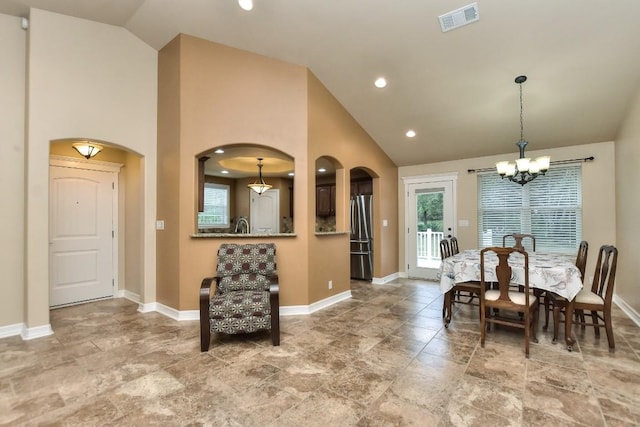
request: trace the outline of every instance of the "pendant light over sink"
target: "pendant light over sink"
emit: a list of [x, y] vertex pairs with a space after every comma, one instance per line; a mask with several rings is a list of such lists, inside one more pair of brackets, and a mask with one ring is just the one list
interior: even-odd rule
[[548, 169], [550, 164], [550, 156], [545, 156], [539, 157], [534, 160], [525, 157], [525, 148], [528, 143], [524, 138], [523, 133], [523, 109], [522, 84], [527, 80], [527, 76], [517, 76], [515, 82], [519, 85], [520, 97], [520, 139], [516, 144], [519, 148], [519, 158], [515, 160], [515, 164], [507, 161], [503, 161], [496, 163], [496, 169], [502, 178], [507, 177], [510, 181], [515, 182], [523, 186], [527, 183], [533, 180], [540, 175], [544, 175]]
[[259, 176], [258, 181], [248, 185], [249, 188], [254, 191], [259, 195], [261, 195], [268, 190], [272, 188], [272, 185], [266, 184], [262, 176], [262, 168], [263, 166], [262, 162], [263, 158], [257, 158], [258, 162]]

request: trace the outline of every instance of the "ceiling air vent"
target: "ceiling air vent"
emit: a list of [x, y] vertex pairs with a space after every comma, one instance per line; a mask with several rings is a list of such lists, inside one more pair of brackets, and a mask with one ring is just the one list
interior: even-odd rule
[[477, 3], [476, 2], [439, 16], [442, 31], [446, 32], [476, 21], [479, 20], [479, 15]]

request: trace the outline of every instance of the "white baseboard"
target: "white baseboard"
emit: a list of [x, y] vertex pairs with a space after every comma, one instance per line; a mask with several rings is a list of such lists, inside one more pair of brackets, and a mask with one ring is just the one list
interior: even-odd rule
[[29, 340], [46, 336], [52, 335], [53, 331], [50, 324], [39, 326], [37, 327], [29, 328], [24, 325], [21, 331], [21, 336], [23, 340]]
[[156, 310], [159, 313], [178, 321], [183, 321], [200, 320], [200, 315], [199, 310], [185, 310], [181, 311], [165, 305], [157, 303]]
[[351, 298], [351, 291], [349, 290], [308, 305], [286, 306], [280, 306], [280, 316], [295, 315], [307, 315], [330, 306], [337, 303]]
[[[124, 295], [124, 297], [133, 301], [139, 304], [138, 312], [142, 313], [157, 312], [178, 321], [183, 321], [200, 320], [200, 315], [199, 310], [185, 310], [181, 311], [157, 302], [151, 303], [141, 303], [137, 301], [134, 295]], [[288, 306], [280, 306], [280, 316], [295, 315], [306, 315], [328, 307], [337, 303], [351, 298], [351, 291], [349, 290], [308, 305]]]
[[0, 339], [13, 336], [20, 335], [25, 324], [21, 323], [17, 323], [17, 324], [8, 325], [0, 327]]
[[139, 304], [141, 301], [140, 295], [127, 290], [119, 290], [117, 295], [121, 298], [125, 298], [131, 301]]
[[372, 280], [372, 284], [385, 284], [390, 282], [400, 277], [400, 273], [397, 272], [390, 275], [386, 276], [382, 278], [375, 278], [375, 276]]
[[157, 303], [153, 302], [154, 303], [142, 303], [138, 302], [139, 306], [138, 308], [138, 312], [143, 313], [145, 313], [157, 311]]
[[638, 326], [640, 326], [640, 314], [635, 310], [621, 298], [617, 295], [614, 294], [613, 298], [613, 302]]
[[149, 303], [142, 303], [138, 302], [139, 306], [137, 311], [141, 313], [157, 312], [168, 317], [177, 321], [184, 321], [199, 320], [200, 316], [199, 314], [199, 310], [187, 310], [181, 311], [157, 302]]
[[408, 275], [406, 271], [402, 272], [399, 272], [398, 275], [399, 278], [408, 278]]

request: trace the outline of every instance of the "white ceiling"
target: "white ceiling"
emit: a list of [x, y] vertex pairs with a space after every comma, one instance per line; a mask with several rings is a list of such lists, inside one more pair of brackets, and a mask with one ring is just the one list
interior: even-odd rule
[[[318, 77], [398, 166], [505, 153], [517, 154], [515, 143], [519, 138], [519, 102], [515, 77], [524, 73], [529, 79], [524, 85], [524, 131], [530, 150], [614, 140], [633, 97], [639, 92], [640, 73], [640, 0], [478, 0], [479, 21], [446, 33], [440, 31], [438, 16], [472, 2], [468, 0], [254, 0], [254, 11], [245, 12], [232, 0], [1, 0], [0, 13], [27, 16], [29, 6], [124, 27], [157, 50], [181, 32], [306, 66]], [[373, 79], [383, 75], [390, 81], [387, 89], [374, 89]], [[403, 133], [411, 127], [418, 135], [411, 141]]]

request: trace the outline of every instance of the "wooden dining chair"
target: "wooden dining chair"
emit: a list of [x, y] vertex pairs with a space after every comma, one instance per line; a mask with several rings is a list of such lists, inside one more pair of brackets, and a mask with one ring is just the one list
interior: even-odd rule
[[449, 239], [450, 245], [450, 247], [451, 255], [455, 255], [459, 253], [459, 250], [458, 241], [456, 237], [452, 237]]
[[[448, 327], [451, 320], [453, 307], [454, 303], [475, 305], [479, 307], [480, 284], [476, 281], [466, 282], [456, 283], [452, 289], [445, 295], [443, 306], [443, 317], [445, 320], [445, 327]], [[458, 248], [457, 239], [454, 237], [448, 240], [444, 238], [440, 243], [440, 251], [442, 260], [459, 253]], [[453, 251], [452, 247], [455, 247], [455, 254]]]
[[584, 278], [587, 260], [588, 250], [588, 242], [584, 241], [580, 242], [576, 258], [575, 266], [579, 269], [583, 281], [584, 283]]
[[[599, 320], [603, 321], [607, 337], [610, 352], [615, 351], [615, 346], [611, 313], [611, 307], [614, 288], [617, 263], [618, 251], [616, 247], [611, 245], [602, 245], [599, 250], [593, 281], [590, 288], [583, 288], [576, 296], [574, 302], [574, 312], [591, 311], [592, 322], [585, 322], [584, 317], [580, 316], [571, 320], [575, 324], [594, 327], [595, 336], [598, 340], [600, 336], [600, 325]], [[549, 297], [553, 306], [554, 327], [553, 342], [557, 341], [560, 320], [560, 315], [564, 314], [564, 321], [567, 321], [566, 314], [567, 300], [555, 294], [550, 292]]]
[[[575, 264], [580, 272], [581, 278], [584, 284], [585, 276], [585, 272], [587, 260], [588, 252], [588, 242], [584, 241], [580, 242], [577, 253]], [[543, 327], [543, 331], [548, 330], [549, 313], [551, 309], [550, 306], [550, 300], [549, 296], [545, 293], [544, 297], [545, 317], [545, 323]], [[584, 312], [575, 310], [576, 315], [580, 316], [582, 322], [584, 323]]]
[[515, 240], [513, 247], [522, 250], [526, 250], [523, 245], [523, 239], [530, 239], [532, 244], [532, 249], [535, 253], [536, 249], [536, 242], [535, 237], [531, 234], [516, 233], [512, 233], [503, 236], [503, 247], [507, 247], [506, 243], [507, 239], [512, 238]]
[[442, 260], [452, 255], [449, 240], [445, 239], [442, 239], [439, 244], [440, 254]]
[[[489, 323], [511, 326], [524, 329], [525, 339], [525, 357], [529, 357], [530, 341], [538, 342], [536, 335], [538, 320], [539, 305], [536, 298], [529, 293], [529, 270], [528, 255], [526, 251], [516, 248], [490, 247], [480, 250], [480, 290], [481, 320], [480, 324], [481, 336], [481, 346], [484, 347], [485, 337]], [[512, 269], [509, 263], [509, 257], [516, 252], [524, 256], [524, 283], [522, 292], [511, 286]], [[498, 257], [498, 263], [496, 267], [497, 289], [488, 289], [485, 277], [485, 258], [493, 251]]]

